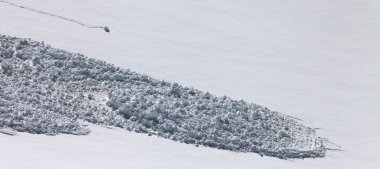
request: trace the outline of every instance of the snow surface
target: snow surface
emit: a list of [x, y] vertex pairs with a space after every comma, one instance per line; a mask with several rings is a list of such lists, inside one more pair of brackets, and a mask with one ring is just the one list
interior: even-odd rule
[[[318, 134], [341, 146], [345, 151], [328, 152], [327, 157], [322, 159], [286, 161], [277, 159], [256, 157], [256, 154], [240, 154], [216, 150], [196, 149], [192, 146], [180, 144], [184, 149], [175, 148], [177, 143], [162, 143], [151, 137], [141, 136], [141, 140], [127, 142], [127, 136], [136, 134], [124, 132], [117, 133], [117, 137], [126, 138], [121, 144], [117, 144], [107, 136], [108, 131], [100, 134], [108, 146], [91, 146], [92, 142], [80, 141], [90, 139], [89, 137], [62, 136], [55, 137], [23, 135], [12, 137], [0, 134], [0, 168], [21, 168], [24, 164], [31, 168], [56, 168], [63, 163], [71, 168], [96, 168], [90, 166], [106, 162], [113, 162], [114, 168], [133, 165], [139, 168], [311, 168], [380, 168], [380, 135], [378, 131], [379, 125], [380, 99], [380, 57], [380, 1], [369, 0], [357, 1], [353, 0], [283, 1], [278, 0], [260, 1], [213, 1], [209, 0], [197, 1], [113, 1], [85, 0], [81, 1], [67, 0], [53, 1], [43, 0], [37, 1], [13, 0], [21, 4], [46, 11], [52, 12], [89, 23], [107, 25], [112, 30], [109, 34], [20, 9], [4, 4], [0, 4], [0, 33], [21, 37], [29, 37], [35, 40], [44, 41], [57, 47], [95, 57], [157, 78], [175, 82], [213, 93], [219, 96], [226, 95], [262, 105], [285, 114], [300, 118], [310, 125], [321, 128]], [[133, 147], [147, 146], [157, 148], [153, 155], [160, 159], [155, 163], [148, 162], [150, 149], [132, 149], [128, 152], [121, 151], [118, 147], [129, 144]], [[87, 157], [93, 160], [85, 162], [82, 152], [86, 150], [99, 153], [89, 153]], [[65, 146], [59, 141], [53, 142], [49, 140], [67, 137]], [[73, 146], [82, 143], [80, 148]], [[104, 147], [110, 151], [104, 151]]]
[[[16, 136], [0, 135], [1, 148], [0, 157], [0, 168], [9, 169], [23, 169], [27, 168], [46, 169], [83, 169], [87, 168], [92, 169], [123, 169], [127, 168], [138, 169], [154, 168], [173, 169], [187, 169], [234, 168], [245, 169], [260, 168], [278, 168], [287, 169], [299, 167], [300, 168], [308, 168], [309, 164], [312, 160], [293, 161], [281, 160], [276, 160], [275, 158], [261, 157], [255, 153], [237, 153], [210, 148], [202, 147], [196, 147], [192, 145], [184, 144], [165, 139], [159, 138], [155, 136], [149, 136], [126, 131], [118, 128], [111, 129], [95, 126], [89, 126], [92, 132], [87, 136], [60, 135], [56, 136], [35, 135], [24, 133], [20, 133]], [[319, 167], [309, 167], [317, 169]]]

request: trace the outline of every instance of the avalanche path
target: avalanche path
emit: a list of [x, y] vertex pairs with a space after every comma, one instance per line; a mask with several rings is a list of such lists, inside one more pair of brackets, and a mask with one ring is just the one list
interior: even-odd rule
[[254, 152], [259, 154], [281, 158], [307, 158], [324, 157], [326, 150], [324, 143], [325, 139], [316, 136], [315, 129], [302, 125], [295, 119], [271, 110], [260, 105], [234, 100], [226, 96], [218, 97], [206, 92], [156, 79], [94, 59], [88, 58], [80, 54], [57, 49], [36, 41], [0, 35], [0, 128], [10, 128], [20, 132], [26, 132], [38, 134], [56, 135], [60, 133], [84, 135], [90, 132], [81, 122], [85, 121], [97, 124], [114, 126], [141, 133], [158, 136], [189, 144], [199, 145], [240, 152]]

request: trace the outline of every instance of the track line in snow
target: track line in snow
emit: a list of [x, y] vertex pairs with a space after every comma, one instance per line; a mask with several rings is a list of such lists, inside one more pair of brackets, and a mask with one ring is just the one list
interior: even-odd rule
[[38, 13], [52, 17], [53, 17], [64, 20], [74, 23], [75, 23], [82, 26], [87, 28], [91, 28], [102, 29], [107, 32], [110, 32], [109, 28], [107, 26], [93, 25], [87, 24], [83, 22], [73, 19], [68, 18], [63, 16], [58, 15], [46, 12], [36, 9], [21, 5], [11, 2], [3, 0], [0, 0], [1, 3], [4, 3], [18, 8], [27, 10]]

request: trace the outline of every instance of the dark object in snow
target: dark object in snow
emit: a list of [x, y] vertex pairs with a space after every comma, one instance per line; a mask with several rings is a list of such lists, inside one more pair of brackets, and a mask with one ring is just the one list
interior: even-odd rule
[[110, 33], [110, 31], [108, 27], [106, 26], [103, 27], [103, 28], [105, 32]]

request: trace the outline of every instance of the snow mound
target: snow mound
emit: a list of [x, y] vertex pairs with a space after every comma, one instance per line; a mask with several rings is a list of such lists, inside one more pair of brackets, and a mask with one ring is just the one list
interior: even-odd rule
[[91, 132], [81, 124], [81, 120], [96, 124], [120, 127], [128, 130], [162, 137], [185, 143], [241, 152], [254, 152], [280, 158], [308, 158], [323, 157], [325, 153], [324, 139], [316, 136], [315, 130], [299, 123], [294, 119], [270, 110], [262, 106], [242, 101], [237, 101], [225, 96], [217, 97], [209, 93], [160, 80], [154, 79], [148, 76], [117, 67], [102, 61], [89, 58], [82, 55], [53, 48], [48, 45], [28, 39], [23, 39], [0, 35], [0, 127], [13, 129], [17, 131], [40, 134], [55, 135], [61, 133], [69, 134], [84, 135]]

